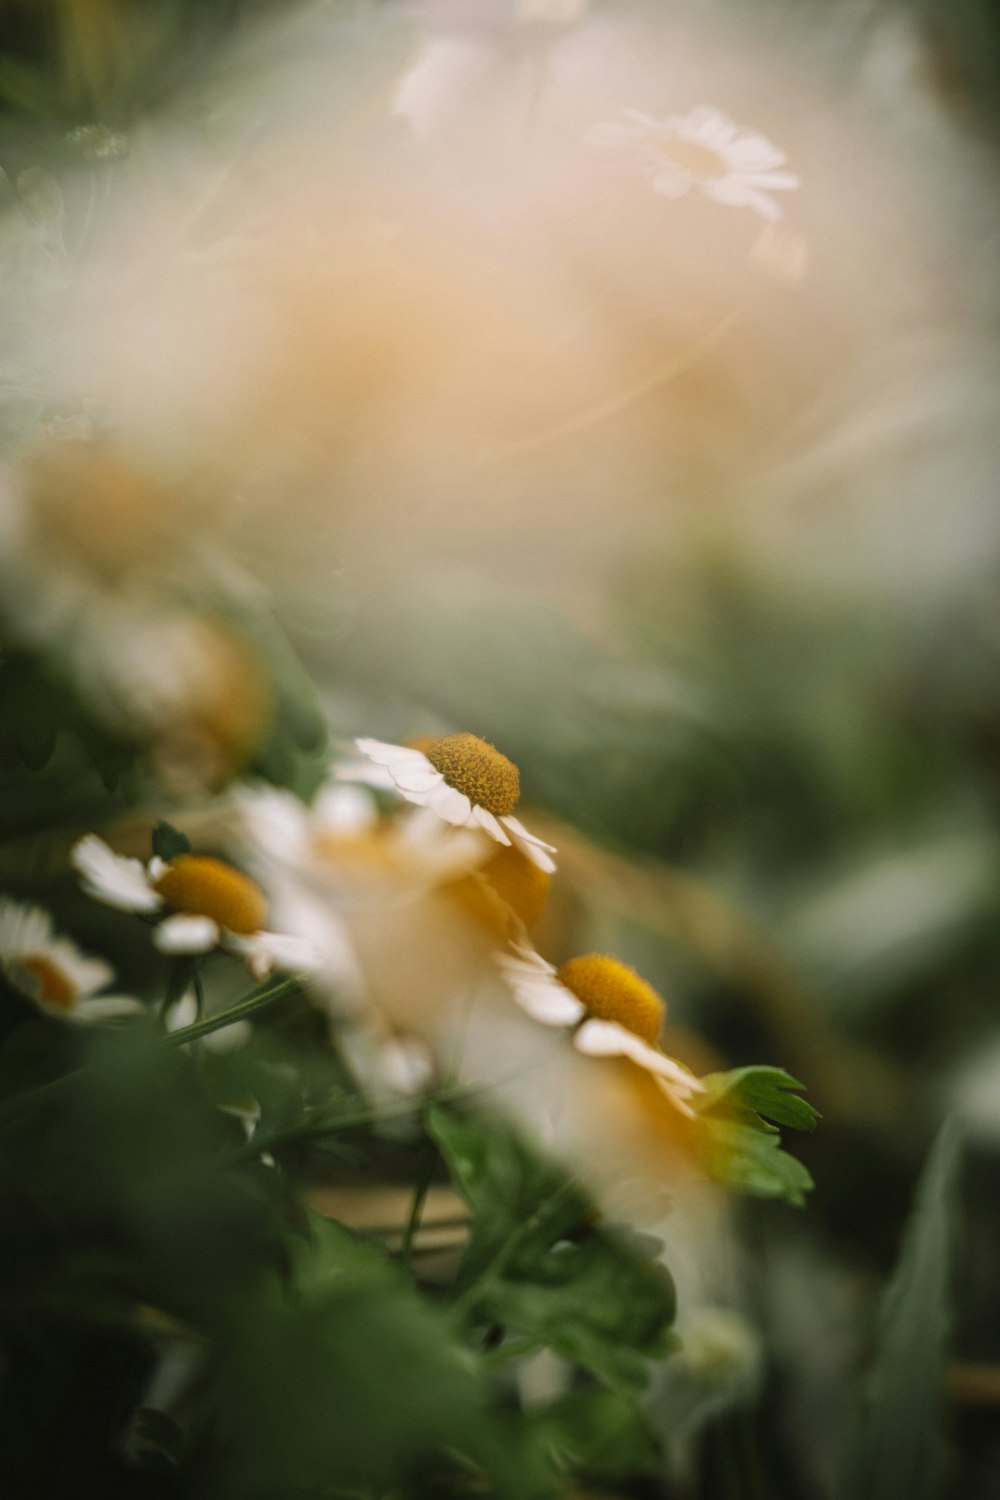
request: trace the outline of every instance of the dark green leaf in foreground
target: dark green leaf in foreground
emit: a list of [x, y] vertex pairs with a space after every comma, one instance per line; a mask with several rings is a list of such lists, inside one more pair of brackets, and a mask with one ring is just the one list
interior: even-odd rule
[[455, 1340], [449, 1320], [422, 1298], [405, 1273], [381, 1252], [332, 1222], [313, 1219], [311, 1236], [294, 1248], [289, 1279], [272, 1273], [233, 1300], [219, 1381], [228, 1447], [237, 1456], [238, 1493], [248, 1496], [290, 1496], [380, 1490], [452, 1453], [460, 1467], [490, 1474], [491, 1493], [521, 1493], [505, 1428], [489, 1409], [489, 1387], [474, 1357]]
[[944, 1366], [951, 1321], [951, 1283], [954, 1239], [957, 1220], [958, 1132], [950, 1122], [939, 1133], [918, 1187], [915, 1206], [906, 1231], [901, 1255], [881, 1305], [875, 1360], [865, 1384], [840, 1500], [936, 1500], [942, 1493], [946, 1463], [944, 1420]]
[[698, 1144], [705, 1169], [727, 1186], [760, 1197], [780, 1198], [796, 1206], [802, 1206], [813, 1183], [807, 1168], [782, 1148], [778, 1125], [812, 1131], [820, 1115], [801, 1095], [802, 1085], [782, 1068], [755, 1066], [705, 1076], [706, 1093], [695, 1102], [698, 1110]]
[[642, 1249], [636, 1237], [594, 1226], [590, 1221], [591, 1202], [562, 1170], [536, 1153], [496, 1117], [461, 1115], [436, 1106], [430, 1113], [429, 1127], [447, 1162], [456, 1186], [474, 1211], [470, 1239], [455, 1288], [457, 1304], [477, 1320], [499, 1326], [529, 1347], [549, 1346], [614, 1389], [624, 1392], [642, 1386], [648, 1377], [648, 1361], [670, 1349], [669, 1326], [674, 1316], [674, 1290], [667, 1270]]

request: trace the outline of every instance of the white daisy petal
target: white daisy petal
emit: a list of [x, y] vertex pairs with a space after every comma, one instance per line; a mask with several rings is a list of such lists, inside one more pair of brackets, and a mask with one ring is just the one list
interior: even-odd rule
[[506, 815], [499, 820], [509, 831], [516, 846], [526, 857], [545, 873], [553, 873], [556, 868], [555, 862], [550, 856], [556, 852], [555, 848], [529, 832], [514, 815]]
[[574, 1044], [581, 1052], [591, 1056], [625, 1056], [657, 1077], [657, 1081], [677, 1087], [688, 1093], [703, 1092], [703, 1086], [697, 1078], [681, 1065], [616, 1022], [591, 1019], [584, 1023], [574, 1037]]
[[226, 933], [225, 946], [231, 950], [266, 956], [270, 961], [271, 967], [278, 967], [291, 972], [314, 972], [323, 966], [323, 958], [314, 944], [307, 939], [293, 934], [262, 931], [247, 937]]
[[208, 952], [219, 944], [221, 932], [217, 923], [209, 917], [185, 913], [177, 913], [168, 917], [156, 927], [153, 933], [153, 942], [160, 952], [172, 954], [194, 954]]
[[43, 908], [18, 902], [3, 896], [0, 900], [0, 956], [44, 951], [53, 941], [53, 926], [51, 917]]
[[512, 989], [516, 1001], [526, 1013], [539, 1023], [563, 1028], [574, 1024], [584, 1016], [584, 1008], [581, 1002], [564, 986], [553, 979], [548, 981], [536, 980], [516, 984]]
[[424, 765], [407, 764], [397, 767], [390, 768], [393, 781], [398, 789], [407, 794], [412, 792], [419, 793], [429, 792], [443, 781], [443, 774], [428, 763]]
[[103, 960], [83, 954], [69, 939], [59, 937], [51, 940], [45, 953], [72, 984], [78, 995], [89, 996], [106, 987], [114, 978], [114, 969]]
[[107, 904], [122, 910], [136, 912], [152, 912], [161, 908], [162, 900], [156, 891], [152, 889], [145, 869], [139, 860], [118, 855], [101, 839], [92, 834], [84, 837], [72, 849], [69, 859], [81, 877], [81, 884], [86, 893]]
[[389, 770], [368, 760], [360, 759], [342, 762], [334, 767], [333, 774], [337, 781], [348, 784], [355, 783], [364, 785], [376, 790], [388, 791], [393, 789], [394, 783]]
[[658, 172], [652, 182], [653, 190], [657, 195], [677, 199], [685, 195], [693, 185], [693, 180], [691, 176], [675, 168], [668, 167]]
[[407, 764], [430, 764], [423, 753], [413, 748], [367, 738], [359, 738], [354, 742], [361, 753], [376, 764], [390, 768]]
[[701, 1088], [693, 1089], [687, 1086], [680, 1086], [672, 1081], [654, 1074], [652, 1079], [677, 1110], [692, 1120], [696, 1118], [696, 1113], [688, 1101], [691, 1094], [702, 1091]]
[[471, 801], [465, 794], [443, 783], [431, 793], [428, 804], [440, 818], [457, 826], [463, 826], [468, 823], [471, 813]]
[[134, 997], [109, 995], [105, 996], [88, 997], [81, 999], [69, 1014], [69, 1019], [87, 1022], [94, 1022], [145, 1013], [145, 1007]]
[[475, 822], [496, 841], [506, 846], [510, 846], [511, 841], [500, 825], [495, 815], [482, 807], [477, 805], [472, 808], [472, 817]]

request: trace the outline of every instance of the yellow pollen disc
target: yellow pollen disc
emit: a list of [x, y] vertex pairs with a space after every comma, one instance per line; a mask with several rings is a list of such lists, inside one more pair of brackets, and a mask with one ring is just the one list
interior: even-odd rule
[[709, 148], [688, 140], [671, 136], [659, 140], [656, 144], [659, 154], [681, 170], [703, 180], [720, 178], [725, 175], [726, 165], [720, 156]]
[[56, 966], [43, 956], [26, 956], [18, 959], [17, 967], [29, 980], [34, 999], [39, 1003], [64, 1012], [69, 1012], [74, 1008], [77, 997], [76, 988]]
[[499, 817], [511, 813], [517, 804], [520, 790], [518, 768], [491, 744], [470, 733], [460, 733], [433, 740], [422, 751], [434, 767], [442, 773], [448, 785], [467, 796], [472, 802]]
[[540, 869], [515, 846], [500, 847], [497, 853], [483, 868], [482, 874], [499, 897], [528, 928], [532, 928], [541, 916], [547, 902], [551, 880], [550, 875]]
[[210, 856], [180, 855], [169, 863], [168, 868], [155, 884], [155, 889], [169, 906], [180, 913], [209, 917], [220, 926], [240, 935], [250, 935], [264, 928], [267, 913], [266, 900], [259, 886], [247, 876], [223, 861]]
[[578, 998], [593, 1018], [617, 1023], [653, 1046], [658, 1041], [666, 1009], [664, 1002], [657, 992], [630, 967], [607, 955], [591, 954], [569, 960], [557, 972], [557, 979]]

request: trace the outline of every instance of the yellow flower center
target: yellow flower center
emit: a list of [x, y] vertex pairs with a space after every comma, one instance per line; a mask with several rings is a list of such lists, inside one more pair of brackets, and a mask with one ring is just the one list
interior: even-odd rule
[[259, 886], [245, 874], [221, 860], [210, 856], [181, 855], [171, 861], [154, 887], [168, 905], [178, 912], [208, 917], [224, 928], [241, 935], [249, 935], [261, 930], [265, 924], [267, 912], [266, 899]]
[[551, 880], [550, 875], [540, 869], [515, 846], [501, 846], [495, 856], [483, 867], [482, 874], [499, 897], [528, 928], [532, 928], [541, 916], [547, 902]]
[[422, 751], [434, 767], [442, 773], [448, 785], [467, 796], [471, 802], [498, 816], [504, 816], [512, 812], [518, 801], [520, 789], [518, 768], [491, 744], [469, 733], [458, 733], [431, 741]]
[[76, 988], [63, 972], [42, 955], [21, 956], [15, 964], [15, 977], [26, 981], [23, 986], [36, 1002], [62, 1012], [71, 1012], [78, 996]]
[[724, 161], [715, 151], [689, 140], [672, 135], [659, 138], [656, 142], [656, 151], [677, 168], [700, 180], [716, 179], [725, 175], [727, 169]]
[[630, 967], [607, 955], [592, 954], [571, 959], [557, 970], [557, 979], [578, 998], [592, 1017], [617, 1023], [653, 1046], [657, 1043], [667, 1007], [658, 993]]

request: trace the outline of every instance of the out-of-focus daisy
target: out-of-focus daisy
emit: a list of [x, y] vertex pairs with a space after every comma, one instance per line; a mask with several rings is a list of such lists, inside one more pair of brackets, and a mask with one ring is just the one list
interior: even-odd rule
[[478, 827], [503, 846], [514, 844], [546, 873], [554, 870], [553, 847], [529, 832], [512, 813], [521, 795], [518, 767], [491, 744], [470, 733], [459, 733], [427, 741], [422, 749], [365, 738], [356, 740], [358, 750], [376, 767], [388, 772], [394, 789], [409, 802], [427, 807], [440, 819], [457, 827]]
[[40, 907], [20, 903], [8, 898], [0, 898], [0, 966], [11, 985], [48, 1015], [75, 1022], [101, 1021], [140, 1012], [143, 1008], [139, 1001], [127, 996], [98, 994], [114, 979], [114, 971], [104, 960], [85, 954], [70, 939], [56, 934], [50, 914]]
[[783, 168], [788, 155], [763, 135], [738, 125], [721, 111], [705, 104], [685, 114], [657, 118], [635, 109], [624, 110], [626, 123], [603, 123], [592, 128], [587, 137], [592, 144], [624, 148], [633, 152], [650, 176], [654, 192], [669, 198], [680, 198], [694, 187], [719, 204], [750, 208], [770, 221], [783, 218], [783, 208], [770, 194], [799, 187], [799, 177]]
[[266, 930], [267, 900], [259, 885], [242, 871], [213, 855], [181, 854], [167, 861], [156, 856], [145, 865], [140, 860], [119, 855], [95, 835], [87, 835], [73, 847], [71, 858], [86, 893], [120, 910], [148, 915], [166, 913], [154, 928], [153, 942], [162, 953], [199, 955], [220, 946], [244, 959], [255, 977], [265, 978], [275, 966], [290, 969], [311, 969], [317, 958], [310, 944], [299, 937]]
[[462, 908], [501, 939], [516, 939], [538, 923], [547, 904], [552, 877], [514, 845], [502, 846], [474, 872], [452, 883], [450, 891]]
[[624, 1057], [645, 1070], [680, 1113], [694, 1117], [689, 1098], [703, 1091], [703, 1084], [687, 1068], [661, 1051], [657, 1044], [665, 1015], [665, 1004], [657, 992], [630, 967], [609, 955], [593, 954], [573, 958], [557, 969], [526, 944], [514, 944], [496, 959], [519, 1006], [536, 1021], [547, 1026], [573, 1028], [573, 1045], [583, 1054], [596, 1057]]

